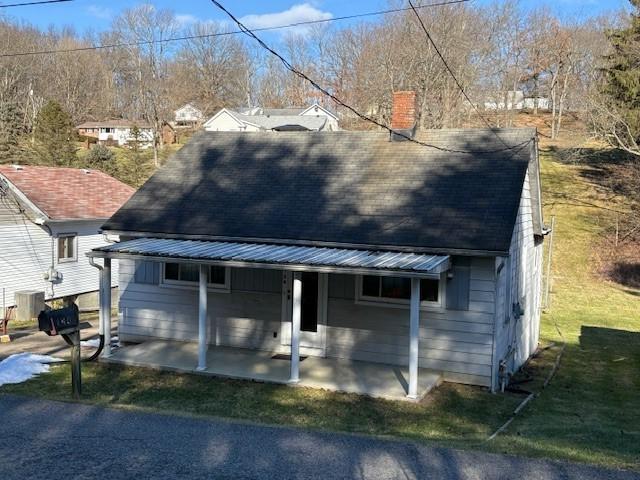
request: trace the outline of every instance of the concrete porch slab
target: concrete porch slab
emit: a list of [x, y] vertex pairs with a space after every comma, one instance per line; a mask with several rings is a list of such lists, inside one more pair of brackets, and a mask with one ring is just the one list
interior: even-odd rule
[[[274, 352], [226, 347], [209, 347], [207, 355], [207, 368], [203, 371], [196, 371], [198, 352], [197, 343], [164, 341], [151, 341], [119, 348], [108, 358], [102, 358], [101, 361], [126, 365], [147, 367], [165, 370], [251, 380], [283, 384], [289, 384], [290, 362], [285, 359], [273, 359]], [[408, 368], [376, 363], [308, 356], [300, 362], [300, 380], [297, 386], [317, 388], [395, 400], [407, 400]], [[420, 369], [418, 383], [419, 400], [442, 381], [442, 374], [426, 369]]]

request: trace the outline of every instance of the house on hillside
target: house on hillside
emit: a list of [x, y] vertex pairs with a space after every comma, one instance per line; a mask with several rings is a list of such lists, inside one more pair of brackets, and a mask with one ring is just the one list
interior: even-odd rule
[[316, 103], [308, 107], [298, 107], [274, 109], [255, 107], [251, 108], [231, 109], [223, 108], [207, 121], [204, 125], [204, 129], [208, 131], [237, 131], [246, 132], [269, 131], [339, 131], [338, 119], [335, 114]]
[[535, 108], [542, 110], [550, 110], [550, 102], [549, 98], [545, 97], [525, 97], [523, 101], [522, 108], [525, 109], [532, 110]]
[[200, 124], [204, 118], [204, 113], [199, 109], [192, 104], [188, 103], [174, 111], [174, 121], [176, 126], [190, 126], [192, 127]]
[[136, 139], [132, 135], [132, 130], [135, 125], [139, 130], [139, 136], [138, 140], [144, 148], [152, 146], [154, 138], [154, 131], [152, 126], [144, 121], [133, 121], [120, 119], [97, 122], [89, 121], [81, 124], [76, 127], [79, 135], [96, 138], [98, 143], [117, 146], [125, 146]]
[[[415, 134], [424, 145], [378, 131], [247, 133], [200, 132], [146, 182], [134, 196], [103, 225], [103, 232], [120, 236], [122, 242], [93, 249], [89, 256], [104, 259], [106, 271], [116, 258], [120, 264], [119, 339], [132, 344], [107, 357], [109, 361], [332, 389], [397, 399], [419, 398], [442, 380], [497, 388], [536, 351], [539, 333], [542, 244], [546, 231], [543, 225], [536, 130], [515, 129], [431, 130]], [[392, 116], [393, 129], [410, 136], [415, 129], [415, 93], [395, 92]]]
[[537, 108], [543, 110], [548, 110], [550, 103], [548, 98], [542, 97], [527, 97], [522, 90], [503, 92], [495, 97], [484, 102], [484, 107], [487, 110], [513, 110], [534, 109], [537, 102]]
[[[109, 244], [104, 236], [99, 233], [99, 227], [134, 193], [132, 188], [99, 171], [67, 168], [10, 165], [1, 165], [0, 171], [0, 268], [0, 318], [4, 313], [4, 309], [15, 305], [15, 293], [22, 291], [41, 291], [47, 300], [98, 291], [98, 281], [95, 268], [90, 265], [85, 253], [94, 248]], [[114, 285], [117, 285], [118, 272], [114, 269]], [[87, 304], [81, 300], [80, 306]]]

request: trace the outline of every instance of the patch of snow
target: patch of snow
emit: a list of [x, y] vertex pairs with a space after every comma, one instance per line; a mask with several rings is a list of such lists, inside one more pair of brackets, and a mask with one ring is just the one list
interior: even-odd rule
[[49, 372], [49, 364], [62, 361], [62, 359], [46, 355], [41, 355], [29, 353], [22, 353], [12, 355], [0, 362], [0, 385], [20, 383], [24, 382], [41, 373]]
[[[81, 347], [88, 347], [95, 348], [99, 347], [100, 342], [100, 338], [95, 338], [93, 339], [85, 340], [81, 341]], [[113, 345], [119, 342], [118, 336], [114, 336], [111, 339], [112, 346]]]

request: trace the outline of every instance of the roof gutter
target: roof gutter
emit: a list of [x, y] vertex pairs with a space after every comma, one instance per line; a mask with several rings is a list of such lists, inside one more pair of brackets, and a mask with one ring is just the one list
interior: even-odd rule
[[206, 235], [190, 235], [155, 232], [126, 231], [106, 229], [101, 229], [101, 233], [134, 238], [150, 237], [154, 238], [234, 242], [259, 243], [286, 245], [358, 249], [416, 253], [425, 253], [437, 255], [447, 255], [485, 257], [508, 257], [509, 251], [480, 250], [445, 248], [366, 244], [330, 242], [307, 240], [278, 239], [251, 237], [241, 237]]
[[72, 218], [52, 219], [50, 218], [46, 220], [46, 223], [53, 224], [73, 222], [106, 222], [109, 218], [99, 217], [101, 218]]

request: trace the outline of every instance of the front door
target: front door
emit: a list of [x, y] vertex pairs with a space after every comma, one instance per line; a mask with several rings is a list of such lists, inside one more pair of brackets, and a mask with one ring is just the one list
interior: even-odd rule
[[[326, 330], [327, 274], [321, 274], [314, 272], [302, 272], [301, 321], [300, 346], [304, 348], [307, 354], [324, 355], [325, 351]], [[293, 272], [283, 272], [282, 331], [283, 345], [290, 345], [291, 332], [292, 293]]]

